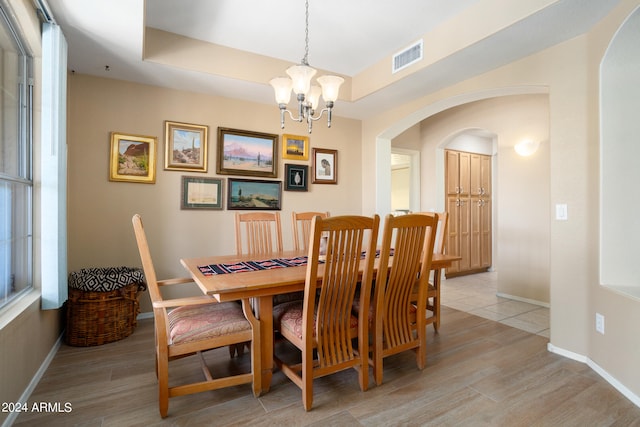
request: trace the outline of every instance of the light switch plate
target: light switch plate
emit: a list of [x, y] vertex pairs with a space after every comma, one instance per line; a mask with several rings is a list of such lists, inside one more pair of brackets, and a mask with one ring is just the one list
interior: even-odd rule
[[556, 220], [566, 220], [568, 219], [568, 215], [567, 204], [556, 204]]

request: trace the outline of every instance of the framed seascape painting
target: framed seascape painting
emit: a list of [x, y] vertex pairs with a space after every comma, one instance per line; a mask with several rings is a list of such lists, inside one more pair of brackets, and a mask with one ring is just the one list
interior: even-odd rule
[[278, 157], [277, 149], [278, 135], [249, 131], [225, 128], [219, 127], [218, 131], [217, 174], [254, 176], [277, 178], [277, 163]]
[[285, 191], [308, 191], [308, 166], [306, 165], [285, 164]]
[[282, 137], [282, 158], [292, 160], [301, 160], [306, 161], [309, 157], [309, 137], [284, 134]]
[[165, 170], [175, 170], [201, 172], [207, 172], [208, 126], [165, 121], [165, 162], [164, 166]]
[[232, 210], [280, 210], [282, 197], [282, 181], [275, 181], [228, 178], [227, 205], [227, 209]]
[[181, 209], [197, 209], [220, 210], [223, 208], [224, 181], [222, 178], [215, 178], [188, 176], [182, 176]]
[[314, 148], [313, 151], [313, 178], [312, 182], [315, 184], [337, 184], [337, 150]]
[[111, 132], [111, 138], [109, 177], [109, 181], [115, 181], [141, 183], [155, 183], [156, 167], [157, 137], [132, 135], [115, 132]]

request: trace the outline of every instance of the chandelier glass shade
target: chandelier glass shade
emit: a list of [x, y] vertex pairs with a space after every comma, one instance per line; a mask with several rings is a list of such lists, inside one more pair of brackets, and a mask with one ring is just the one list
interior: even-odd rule
[[[280, 109], [281, 121], [281, 128], [284, 128], [285, 118], [287, 112], [292, 120], [300, 122], [306, 120], [308, 124], [308, 132], [312, 133], [312, 122], [321, 119], [323, 113], [327, 112], [328, 127], [331, 127], [331, 122], [333, 106], [339, 95], [339, 88], [344, 81], [343, 77], [328, 75], [319, 76], [316, 80], [320, 85], [311, 84], [317, 70], [308, 65], [308, 0], [306, 1], [305, 55], [300, 64], [289, 67], [285, 73], [290, 77], [276, 77], [269, 81], [274, 90], [276, 101]], [[287, 107], [291, 98], [292, 92], [296, 94], [298, 105], [297, 118]], [[321, 95], [324, 100], [326, 106], [316, 114]]]

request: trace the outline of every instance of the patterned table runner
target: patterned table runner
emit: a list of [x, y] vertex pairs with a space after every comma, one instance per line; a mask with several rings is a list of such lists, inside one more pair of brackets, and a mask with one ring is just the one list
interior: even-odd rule
[[204, 276], [209, 276], [221, 274], [245, 272], [264, 270], [287, 267], [303, 266], [307, 264], [307, 256], [299, 256], [301, 257], [287, 258], [276, 258], [264, 260], [252, 261], [246, 261], [231, 263], [214, 264], [201, 266], [198, 266], [198, 268]]
[[[273, 269], [278, 268], [303, 266], [307, 265], [307, 256], [299, 256], [301, 257], [287, 258], [276, 258], [264, 260], [252, 261], [244, 261], [232, 263], [211, 264], [209, 265], [198, 266], [198, 268], [204, 276], [210, 276], [222, 274], [245, 272]], [[376, 257], [379, 257], [381, 251], [377, 250], [376, 253]], [[367, 252], [362, 252], [362, 258], [364, 258]], [[393, 249], [390, 254], [393, 255]]]

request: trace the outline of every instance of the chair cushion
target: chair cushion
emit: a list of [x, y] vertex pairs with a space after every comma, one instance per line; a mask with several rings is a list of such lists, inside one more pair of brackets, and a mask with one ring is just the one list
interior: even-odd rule
[[[357, 293], [355, 297], [352, 306], [353, 313], [354, 312], [357, 316], [360, 312], [361, 303], [359, 293]], [[369, 309], [368, 318], [369, 325], [371, 325], [373, 321], [375, 309], [374, 301], [372, 297], [369, 305]]]
[[[285, 329], [291, 332], [300, 339], [302, 339], [302, 325], [303, 301], [294, 301], [292, 302], [280, 304], [274, 308], [274, 329], [281, 331]], [[357, 330], [358, 326], [358, 320], [356, 316], [352, 315], [350, 317], [350, 329]], [[315, 325], [314, 323], [313, 332], [313, 336], [315, 337]], [[316, 319], [314, 315], [314, 322]]]
[[227, 302], [223, 303], [214, 303], [205, 305], [187, 306], [179, 307], [168, 313], [170, 333], [170, 344], [176, 344], [202, 340], [240, 332], [247, 330], [251, 330], [251, 325], [245, 317], [240, 305], [234, 302]]

